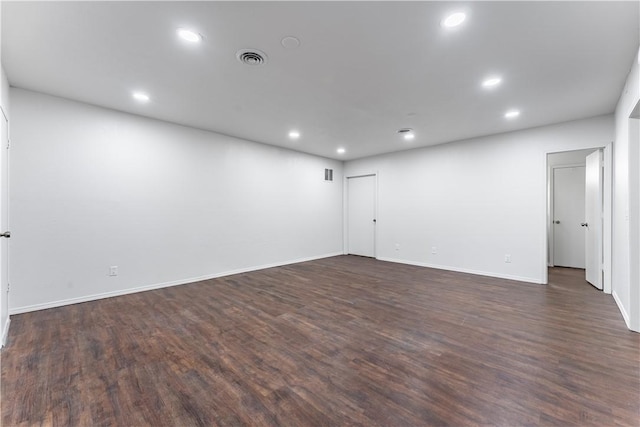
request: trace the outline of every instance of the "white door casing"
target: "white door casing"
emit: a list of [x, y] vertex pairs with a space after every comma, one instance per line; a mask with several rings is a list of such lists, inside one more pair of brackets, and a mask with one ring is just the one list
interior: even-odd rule
[[553, 241], [553, 264], [557, 266], [577, 268], [585, 268], [585, 235], [581, 225], [584, 221], [585, 167], [580, 166], [572, 167], [558, 167], [553, 169], [553, 214], [552, 223], [554, 236]]
[[371, 257], [375, 257], [376, 198], [376, 175], [364, 175], [366, 176], [347, 177], [347, 253], [350, 254]]
[[603, 208], [602, 195], [603, 180], [602, 159], [602, 151], [599, 150], [587, 156], [586, 160], [585, 183], [585, 218], [584, 222], [586, 273], [586, 280], [598, 289], [602, 289], [602, 262], [603, 258], [602, 251]]

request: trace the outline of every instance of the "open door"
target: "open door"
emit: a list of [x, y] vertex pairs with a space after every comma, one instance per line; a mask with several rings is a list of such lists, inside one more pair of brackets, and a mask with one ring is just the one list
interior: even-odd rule
[[8, 332], [9, 318], [8, 300], [9, 294], [8, 267], [8, 239], [11, 235], [8, 231], [8, 201], [9, 185], [8, 181], [9, 175], [8, 170], [9, 164], [8, 125], [8, 121], [2, 109], [0, 107], [0, 133], [1, 137], [0, 142], [0, 346], [3, 346]]
[[595, 287], [601, 290], [603, 289], [602, 268], [602, 262], [603, 258], [602, 251], [603, 208], [602, 193], [603, 186], [602, 151], [598, 150], [586, 157], [585, 182], [585, 221], [582, 225], [585, 230], [585, 240], [586, 280]]

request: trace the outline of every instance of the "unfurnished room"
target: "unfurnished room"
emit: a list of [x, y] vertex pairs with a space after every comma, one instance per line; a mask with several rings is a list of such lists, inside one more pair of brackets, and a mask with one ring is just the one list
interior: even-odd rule
[[0, 131], [0, 425], [6, 426], [640, 426], [640, 3], [636, 1], [352, 1], [0, 1], [1, 42]]

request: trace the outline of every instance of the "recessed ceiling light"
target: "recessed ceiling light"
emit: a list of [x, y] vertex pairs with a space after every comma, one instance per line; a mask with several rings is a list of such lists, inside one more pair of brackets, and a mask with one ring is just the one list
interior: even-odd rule
[[457, 12], [449, 15], [444, 19], [441, 21], [441, 25], [446, 28], [451, 28], [456, 27], [460, 25], [464, 22], [466, 18], [466, 14], [462, 12]]
[[299, 47], [300, 43], [299, 39], [293, 36], [285, 36], [281, 41], [282, 46], [288, 49], [294, 49], [298, 47]]
[[516, 110], [510, 110], [505, 113], [504, 117], [510, 119], [518, 117], [520, 115], [520, 111]]
[[492, 77], [486, 79], [482, 82], [482, 86], [486, 88], [491, 88], [495, 87], [500, 84], [502, 79], [499, 77]]
[[149, 95], [145, 94], [147, 93], [139, 92], [133, 92], [132, 97], [138, 101], [143, 102], [148, 102], [150, 99]]
[[344, 154], [346, 152], [345, 148], [339, 147], [341, 148], [339, 148], [336, 150], [338, 154]]
[[291, 139], [298, 139], [300, 137], [300, 133], [297, 131], [293, 130], [288, 133], [290, 134], [288, 134]]
[[182, 28], [177, 29], [177, 35], [182, 39], [189, 42], [194, 43], [200, 42], [202, 40], [202, 36], [198, 33], [191, 30], [186, 29]]

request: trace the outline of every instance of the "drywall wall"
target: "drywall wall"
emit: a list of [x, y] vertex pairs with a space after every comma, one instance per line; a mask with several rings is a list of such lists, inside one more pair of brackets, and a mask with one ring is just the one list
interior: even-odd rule
[[[12, 88], [12, 196], [11, 212], [13, 232], [10, 265], [12, 290], [10, 309], [14, 313], [155, 287], [180, 283], [268, 266], [338, 254], [342, 252], [342, 162], [336, 161], [109, 110], [24, 90]], [[335, 182], [324, 181], [324, 168], [333, 168]], [[118, 266], [118, 276], [109, 276], [111, 266]]]
[[[601, 147], [613, 141], [613, 116], [609, 115], [516, 132], [490, 136], [347, 162], [345, 166], [345, 177], [378, 172], [377, 257], [381, 259], [539, 283], [546, 283], [547, 263], [546, 245], [547, 219], [547, 153]], [[507, 254], [511, 262], [504, 262]]]
[[612, 273], [613, 279], [612, 293], [623, 315], [628, 326], [633, 330], [640, 331], [640, 286], [637, 268], [633, 268], [633, 278], [631, 265], [636, 267], [640, 261], [638, 253], [638, 233], [639, 223], [638, 200], [640, 188], [637, 171], [640, 166], [638, 159], [638, 142], [637, 137], [630, 138], [630, 135], [638, 135], [633, 131], [632, 124], [634, 119], [630, 119], [631, 114], [640, 99], [640, 89], [639, 54], [634, 60], [615, 112], [614, 178], [613, 233], [612, 256]]
[[9, 97], [9, 85], [6, 74], [4, 68], [0, 68], [1, 72], [1, 87], [0, 91], [1, 105], [5, 115], [8, 117], [10, 113], [9, 108], [10, 108]]

